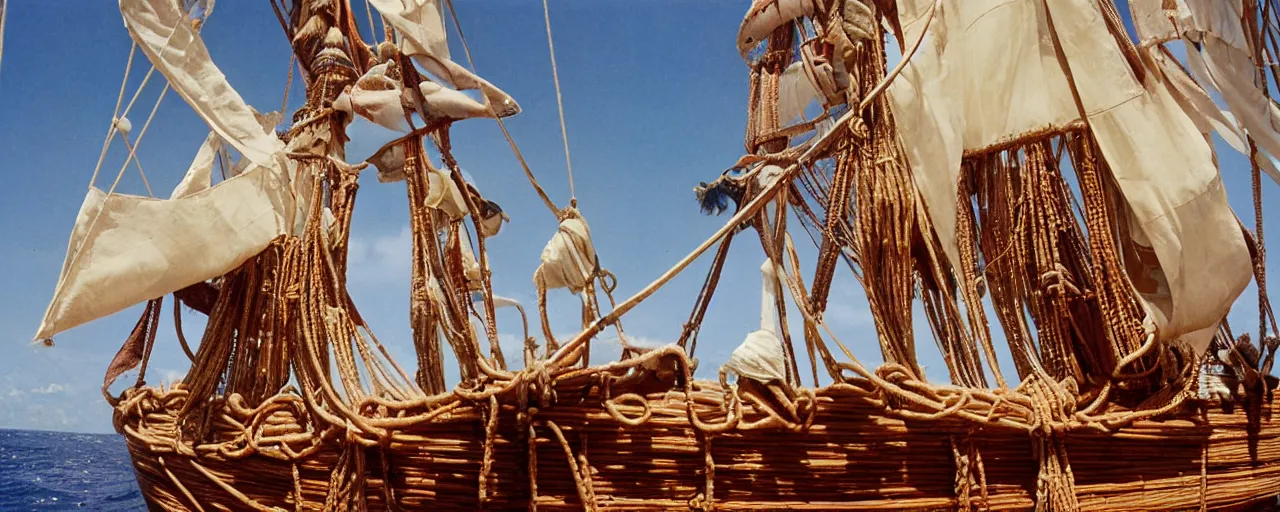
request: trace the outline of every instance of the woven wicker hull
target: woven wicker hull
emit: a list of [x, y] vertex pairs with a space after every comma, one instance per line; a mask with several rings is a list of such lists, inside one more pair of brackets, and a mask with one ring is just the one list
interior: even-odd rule
[[[536, 504], [541, 510], [584, 509], [566, 451], [590, 468], [589, 488], [599, 510], [688, 509], [699, 506], [723, 510], [794, 509], [827, 510], [947, 510], [960, 508], [964, 493], [975, 508], [984, 504], [982, 485], [957, 486], [957, 454], [969, 453], [959, 471], [985, 483], [986, 503], [992, 510], [1029, 510], [1035, 505], [1037, 464], [1029, 436], [1008, 430], [973, 430], [959, 421], [903, 422], [852, 385], [819, 389], [817, 413], [808, 431], [796, 432], [769, 427], [750, 428], [751, 412], [745, 412], [737, 429], [708, 436], [690, 426], [683, 392], [646, 394], [651, 413], [640, 426], [623, 425], [595, 399], [567, 405], [564, 390], [557, 406], [536, 413]], [[281, 395], [275, 405], [254, 412], [228, 407], [211, 424], [214, 443], [197, 446], [177, 440], [174, 417], [183, 393], [143, 389], [116, 409], [116, 426], [126, 438], [143, 492], [153, 510], [196, 510], [192, 498], [206, 510], [234, 509], [324, 510], [330, 483], [348, 477], [340, 470], [344, 433], [333, 429], [325, 437], [301, 433], [300, 398]], [[1066, 442], [1079, 503], [1083, 510], [1145, 510], [1198, 509], [1203, 498], [1211, 510], [1234, 507], [1280, 495], [1280, 426], [1271, 421], [1269, 404], [1251, 442], [1245, 412], [1209, 411], [1207, 425], [1184, 419], [1138, 422], [1114, 435], [1066, 434]], [[396, 431], [388, 445], [362, 448], [364, 460], [347, 468], [363, 467], [365, 495], [370, 510], [431, 510], [526, 509], [531, 498], [528, 446], [514, 406], [503, 406], [495, 427], [487, 428], [485, 408], [458, 402], [443, 414]], [[701, 422], [717, 421], [713, 383], [694, 400]], [[487, 435], [492, 437], [491, 469], [485, 474], [486, 506], [479, 504]], [[635, 403], [613, 407], [626, 418], [641, 418], [644, 408]], [[253, 443], [245, 442], [245, 431], [256, 432]], [[702, 500], [710, 484], [714, 500]], [[562, 442], [550, 424], [564, 432]], [[385, 506], [389, 496], [399, 508]]]

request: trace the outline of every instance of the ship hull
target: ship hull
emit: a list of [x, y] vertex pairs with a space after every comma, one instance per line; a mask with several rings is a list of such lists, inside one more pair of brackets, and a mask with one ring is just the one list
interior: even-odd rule
[[[582, 510], [584, 496], [600, 510], [953, 510], [971, 507], [995, 510], [1032, 510], [1037, 493], [1037, 467], [1032, 436], [1007, 429], [985, 428], [954, 420], [905, 421], [865, 394], [864, 388], [846, 384], [817, 390], [817, 412], [807, 429], [749, 428], [749, 411], [735, 429], [709, 435], [690, 423], [683, 391], [644, 393], [648, 414], [638, 400], [608, 407], [593, 394], [560, 389], [557, 405], [524, 415], [515, 404], [504, 404], [493, 423], [482, 400], [437, 407], [430, 420], [399, 426], [378, 445], [362, 446], [337, 428], [315, 435], [301, 397], [281, 395], [257, 409], [225, 405], [207, 422], [205, 442], [195, 443], [174, 422], [183, 401], [181, 390], [133, 389], [115, 410], [116, 428], [125, 436], [142, 491], [152, 510], [334, 510], [331, 489], [351, 484], [351, 473], [360, 472], [368, 510], [526, 510], [532, 500], [540, 510]], [[1271, 404], [1266, 404], [1253, 429], [1243, 407], [1228, 413], [1215, 406], [1159, 421], [1141, 421], [1112, 434], [1079, 431], [1063, 433], [1080, 510], [1103, 510], [1250, 509], [1280, 494], [1280, 426], [1270, 420]], [[701, 422], [716, 423], [718, 385], [704, 382], [693, 400]], [[531, 418], [537, 448], [530, 465], [527, 418]]]

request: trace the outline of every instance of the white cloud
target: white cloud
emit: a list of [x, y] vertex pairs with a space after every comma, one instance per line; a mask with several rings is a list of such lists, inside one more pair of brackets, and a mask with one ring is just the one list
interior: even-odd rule
[[[639, 335], [630, 334], [624, 331], [623, 335], [630, 346], [643, 349], [653, 349], [661, 347], [673, 342], [662, 340]], [[609, 331], [609, 334], [603, 335], [595, 341], [597, 346], [621, 347], [621, 344], [615, 331]]]
[[829, 297], [827, 308], [822, 318], [834, 327], [843, 329], [848, 328], [869, 328], [874, 326], [874, 317], [869, 309], [869, 305], [861, 287], [843, 287]]
[[349, 240], [348, 271], [348, 281], [353, 284], [381, 284], [394, 281], [406, 282], [411, 274], [412, 231], [407, 224], [395, 235], [375, 235], [369, 236], [353, 234]]
[[66, 392], [66, 388], [62, 385], [57, 383], [51, 383], [44, 387], [38, 387], [29, 391], [32, 393], [45, 395]]
[[159, 369], [158, 374], [162, 375], [161, 382], [165, 385], [171, 385], [180, 381], [185, 378], [186, 372], [172, 369]]
[[382, 127], [361, 117], [357, 116], [348, 126], [346, 131], [349, 139], [346, 149], [348, 157], [362, 159], [370, 156], [385, 143], [403, 135], [399, 133]]

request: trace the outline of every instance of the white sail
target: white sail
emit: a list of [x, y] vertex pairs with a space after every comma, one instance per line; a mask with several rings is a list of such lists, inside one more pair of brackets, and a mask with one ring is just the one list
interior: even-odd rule
[[[215, 131], [211, 131], [203, 142], [184, 177], [170, 195], [170, 199], [175, 199], [193, 194], [211, 187], [213, 170], [216, 158], [220, 154], [225, 155], [224, 146], [224, 140]], [[282, 116], [278, 111], [265, 114], [255, 114], [260, 125], [265, 130], [269, 130], [281, 120]], [[247, 159], [243, 159], [233, 168], [232, 177], [244, 172], [250, 164]]]
[[[951, 126], [961, 137], [964, 150], [978, 150], [1055, 127], [1063, 126], [1080, 117], [1069, 86], [1048, 33], [1048, 20], [1042, 2], [1010, 2], [1006, 0], [943, 0], [929, 27], [929, 37], [912, 58], [909, 65], [929, 69], [920, 75], [941, 81], [937, 90], [902, 90], [890, 93], [901, 97], [894, 104], [904, 104], [926, 94], [930, 104], [948, 103], [955, 115], [939, 117], [938, 121]], [[915, 42], [924, 27], [934, 0], [899, 1], [900, 20], [908, 42]], [[921, 144], [936, 142], [926, 137], [914, 137]], [[903, 133], [915, 133], [905, 126]], [[902, 108], [894, 107], [895, 117]]]
[[120, 311], [135, 304], [223, 275], [266, 248], [273, 239], [287, 232], [293, 202], [286, 179], [278, 169], [256, 166], [243, 174], [176, 199], [159, 199], [107, 193], [95, 187], [89, 189], [73, 230], [63, 270], [35, 339], [48, 339], [58, 333]]
[[759, 329], [748, 334], [744, 340], [732, 353], [722, 367], [722, 371], [764, 383], [775, 381], [786, 382], [786, 358], [782, 340], [778, 335], [776, 298], [778, 291], [778, 284], [773, 262], [767, 259], [762, 266], [761, 321]]
[[225, 76], [213, 62], [203, 41], [192, 28], [189, 16], [180, 11], [172, 0], [120, 0], [119, 5], [126, 25], [132, 37], [157, 70], [161, 72], [175, 91], [220, 135], [251, 162], [260, 165], [281, 165], [272, 162], [280, 155], [285, 145], [273, 134], [263, 130], [252, 110], [228, 82]]
[[[1166, 74], [1172, 76], [1182, 104], [1192, 103], [1194, 107], [1188, 112], [1198, 124], [1212, 126], [1232, 148], [1247, 156], [1250, 152], [1243, 139], [1246, 129], [1262, 151], [1273, 157], [1280, 156], [1280, 109], [1267, 97], [1261, 86], [1263, 78], [1260, 65], [1252, 61], [1250, 47], [1242, 25], [1243, 7], [1240, 0], [1131, 0], [1130, 8], [1142, 45], [1146, 47], [1181, 39], [1185, 45], [1188, 66], [1202, 90], [1187, 92], [1189, 76], [1164, 58]], [[1269, 158], [1262, 158], [1259, 163], [1273, 180], [1280, 184], [1280, 174]], [[1221, 111], [1204, 90], [1218, 92], [1232, 113]], [[1158, 49], [1152, 47], [1147, 53], [1155, 55]], [[1191, 102], [1183, 98], [1194, 94]]]
[[458, 229], [460, 244], [461, 260], [464, 278], [466, 281], [466, 286], [469, 291], [478, 291], [483, 289], [483, 282], [481, 278], [481, 268], [472, 246], [472, 240], [468, 230], [464, 224], [459, 224]]
[[1062, 49], [1095, 138], [1128, 205], [1131, 225], [1137, 225], [1156, 256], [1169, 289], [1153, 291], [1139, 289], [1155, 322], [1161, 339], [1183, 338], [1200, 354], [1206, 349], [1215, 330], [1252, 277], [1251, 260], [1237, 220], [1228, 202], [1210, 144], [1171, 94], [1169, 83], [1150, 79], [1140, 83], [1118, 49], [1099, 12], [1090, 0], [1047, 0], [1056, 30], [1074, 36], [1062, 39]]
[[451, 60], [449, 55], [443, 17], [443, 8], [438, 0], [369, 0], [369, 4], [375, 8], [386, 22], [402, 36], [398, 45], [401, 52], [411, 57], [428, 71], [459, 90], [474, 89], [481, 91], [485, 99], [500, 118], [518, 114], [521, 109], [511, 96]]
[[779, 78], [778, 89], [778, 116], [781, 122], [789, 123], [801, 116], [809, 105], [819, 99], [819, 91], [805, 70], [803, 61], [798, 61], [788, 66], [788, 67]]
[[[120, 0], [120, 9], [131, 35], [158, 70], [212, 129], [180, 183], [168, 200], [108, 193], [93, 186], [89, 189], [72, 233], [62, 271], [36, 338], [41, 339], [125, 309], [130, 306], [227, 273], [266, 248], [277, 237], [293, 231], [299, 206], [291, 188], [290, 169], [282, 159], [284, 146], [270, 128], [280, 120], [278, 113], [260, 115], [245, 103], [214, 64], [198, 34], [191, 29], [190, 18], [169, 0]], [[213, 161], [225, 142], [241, 152], [246, 169], [236, 176], [212, 185]]]
[[1185, 5], [1174, 2], [1173, 9], [1166, 10], [1165, 0], [1128, 0], [1131, 17], [1139, 42], [1140, 47], [1147, 47], [1178, 39], [1178, 32], [1168, 16], [1172, 14], [1181, 24], [1191, 16]]
[[349, 88], [341, 94], [332, 102], [335, 109], [349, 113], [357, 114], [387, 129], [403, 133], [409, 132], [402, 101], [403, 91], [398, 81], [393, 80], [386, 75], [390, 64], [385, 62], [372, 67]]
[[215, 132], [210, 132], [197, 152], [196, 156], [183, 178], [170, 195], [170, 199], [178, 199], [208, 189], [212, 184], [212, 173], [216, 158], [220, 152], [223, 144], [222, 138]]
[[[901, 138], [915, 178], [949, 257], [955, 258], [954, 232], [959, 162], [964, 151], [978, 150], [1055, 129], [1081, 118], [1081, 107], [1129, 205], [1137, 238], [1149, 241], [1170, 288], [1142, 293], [1162, 339], [1169, 340], [1216, 326], [1250, 278], [1249, 258], [1238, 224], [1226, 200], [1209, 143], [1163, 82], [1140, 83], [1129, 68], [1096, 5], [1088, 0], [1048, 0], [1044, 2], [1011, 2], [996, 0], [941, 0], [925, 42], [890, 89], [893, 111], [902, 131], [914, 136]], [[933, 0], [899, 1], [900, 21], [908, 41], [914, 41], [924, 28]], [[1050, 24], [1060, 37], [1061, 49], [1054, 42]], [[1207, 344], [1208, 338], [1197, 336], [1192, 345]], [[1066, 69], [1058, 59], [1059, 50], [1065, 56]], [[1082, 105], [1074, 103], [1078, 91]]]
[[370, 4], [378, 11], [383, 20], [397, 30], [403, 38], [399, 46], [404, 53], [411, 55], [429, 54], [438, 59], [447, 60], [451, 59], [444, 22], [443, 4], [436, 0], [371, 0]]
[[959, 264], [959, 251], [955, 237], [957, 187], [961, 157], [964, 151], [977, 150], [1063, 126], [1080, 117], [1048, 32], [1048, 22], [1042, 2], [1010, 2], [1006, 0], [940, 0], [934, 10], [935, 0], [903, 0], [898, 2], [899, 19], [908, 45], [917, 40], [928, 26], [923, 42], [888, 89], [891, 107], [901, 132], [912, 135], [901, 139], [913, 177], [937, 232], [944, 252], [953, 265]]

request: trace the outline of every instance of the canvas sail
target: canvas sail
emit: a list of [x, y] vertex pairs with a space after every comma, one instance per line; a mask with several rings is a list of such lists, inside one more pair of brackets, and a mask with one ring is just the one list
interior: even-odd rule
[[1041, 2], [1010, 2], [1003, 0], [941, 0], [931, 21], [928, 16], [935, 0], [903, 0], [897, 5], [905, 41], [915, 41], [929, 24], [926, 38], [888, 91], [894, 115], [902, 133], [912, 135], [901, 139], [914, 177], [948, 258], [954, 264], [960, 262], [955, 240], [957, 182], [962, 152], [980, 149], [1052, 128], [1063, 126], [1079, 117], [1068, 85], [1050, 41], [1042, 35], [1047, 33], [1047, 22]]
[[506, 117], [520, 113], [520, 107], [510, 95], [451, 60], [448, 49], [446, 32], [444, 27], [443, 6], [438, 0], [369, 0], [371, 4], [387, 24], [394, 28], [400, 36], [399, 49], [432, 74], [460, 90], [473, 89], [481, 91], [487, 103], [499, 117]]
[[[1246, 129], [1261, 150], [1272, 157], [1258, 159], [1261, 168], [1276, 182], [1280, 184], [1280, 173], [1272, 159], [1280, 154], [1280, 109], [1264, 94], [1262, 70], [1254, 64], [1242, 22], [1242, 5], [1239, 0], [1216, 0], [1208, 2], [1197, 0], [1132, 0], [1130, 6], [1141, 44], [1175, 84], [1180, 102], [1205, 133], [1205, 125], [1212, 127], [1233, 149], [1247, 156], [1251, 153], [1244, 141]], [[1185, 46], [1190, 74], [1161, 55], [1159, 45], [1180, 40]], [[1207, 91], [1217, 92], [1231, 112], [1224, 112], [1216, 106]]]
[[255, 167], [245, 173], [189, 195], [167, 200], [107, 193], [95, 187], [89, 188], [68, 244], [68, 252], [56, 290], [35, 339], [48, 339], [60, 332], [109, 315], [134, 305], [227, 273], [266, 248], [273, 239], [286, 232], [289, 224], [286, 214], [293, 206], [286, 179], [277, 168]]
[[[279, 119], [277, 114], [260, 115], [247, 105], [212, 61], [200, 37], [191, 29], [189, 18], [166, 0], [120, 0], [121, 11], [132, 36], [159, 71], [212, 129], [181, 181], [167, 200], [109, 193], [91, 185], [79, 212], [56, 289], [35, 338], [43, 339], [142, 302], [227, 273], [267, 247], [277, 237], [291, 232], [299, 205], [291, 189], [290, 169], [283, 162], [283, 143], [269, 130]], [[223, 143], [241, 152], [247, 170], [216, 185], [212, 184], [212, 167]]]
[[1139, 227], [1155, 253], [1169, 289], [1140, 290], [1162, 339], [1182, 338], [1201, 354], [1232, 304], [1252, 278], [1251, 260], [1237, 220], [1228, 203], [1211, 146], [1188, 115], [1179, 107], [1167, 83], [1150, 80], [1140, 83], [1117, 48], [1099, 12], [1090, 0], [1047, 0], [1057, 32], [1075, 34], [1060, 41], [1092, 131], [1128, 204], [1131, 224]]
[[[926, 41], [890, 90], [895, 117], [904, 133], [932, 135], [901, 138], [918, 185], [940, 235], [955, 223], [957, 166], [964, 151], [977, 151], [1056, 129], [1081, 118], [1081, 109], [1114, 173], [1140, 237], [1156, 255], [1169, 288], [1138, 290], [1163, 341], [1198, 332], [1192, 346], [1207, 345], [1211, 333], [1251, 277], [1249, 256], [1237, 221], [1228, 205], [1208, 141], [1170, 92], [1168, 82], [1140, 83], [1121, 54], [1096, 4], [1087, 0], [1047, 0], [1043, 2], [1011, 2], [996, 0], [941, 0]], [[900, 21], [909, 42], [919, 37], [933, 1], [900, 1]], [[954, 258], [954, 236], [942, 235], [945, 251]], [[1057, 48], [1051, 30], [1068, 35]], [[1060, 50], [1068, 67], [1057, 57]]]
[[202, 39], [192, 28], [189, 16], [180, 11], [174, 2], [165, 0], [120, 0], [120, 8], [130, 34], [151, 62], [165, 77], [175, 92], [179, 94], [212, 129], [251, 162], [261, 165], [271, 165], [282, 156], [284, 145], [275, 135], [264, 131], [253, 112], [212, 60]]

